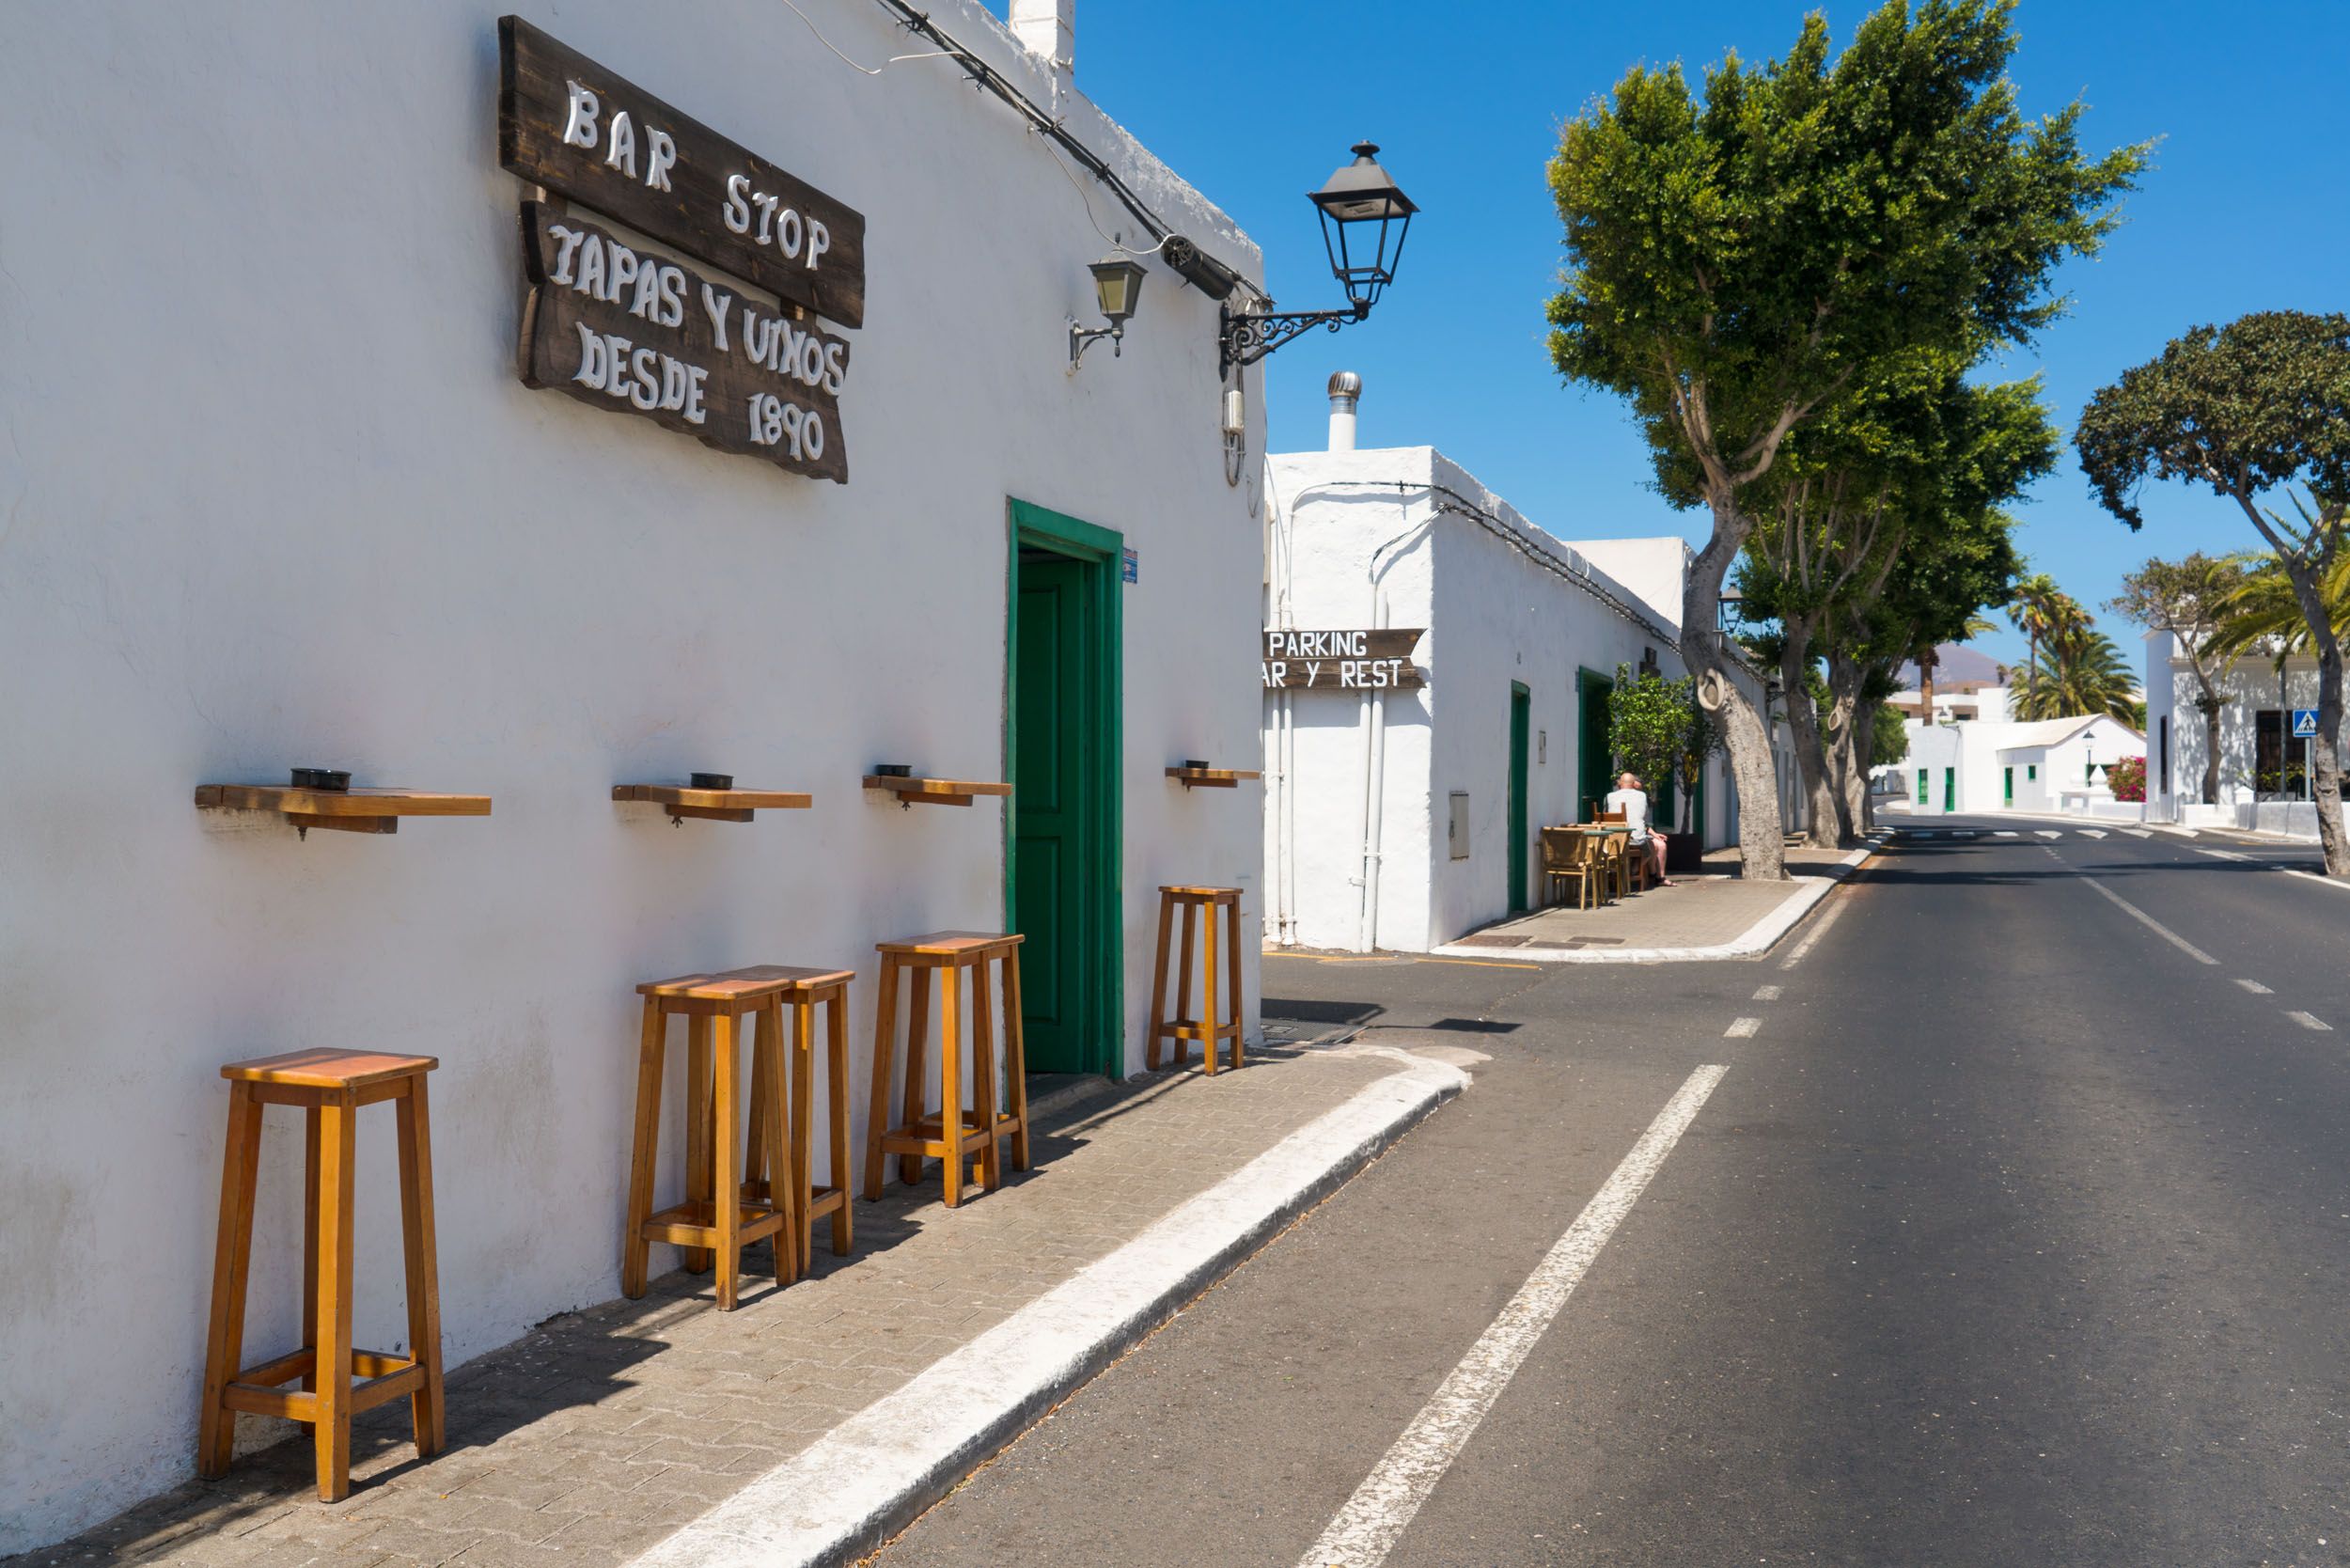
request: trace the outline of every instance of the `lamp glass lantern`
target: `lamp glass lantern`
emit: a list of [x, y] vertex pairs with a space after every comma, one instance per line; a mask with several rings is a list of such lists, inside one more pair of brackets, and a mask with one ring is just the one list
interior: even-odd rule
[[1136, 311], [1145, 269], [1129, 257], [1113, 257], [1089, 264], [1096, 290], [1097, 306], [1108, 323], [1104, 327], [1089, 329], [1070, 321], [1070, 368], [1073, 374], [1084, 350], [1091, 341], [1106, 336], [1112, 340], [1114, 357], [1121, 353], [1123, 327]]
[[1376, 161], [1377, 145], [1367, 141], [1354, 145], [1355, 162], [1336, 171], [1321, 189], [1308, 195], [1320, 212], [1331, 267], [1358, 315], [1366, 315], [1395, 274], [1415, 206]]

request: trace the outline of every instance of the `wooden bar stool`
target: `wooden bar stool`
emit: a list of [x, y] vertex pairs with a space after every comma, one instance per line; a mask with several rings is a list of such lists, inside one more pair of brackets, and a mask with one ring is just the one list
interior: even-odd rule
[[[353, 1415], [406, 1395], [418, 1455], [430, 1458], [445, 1446], [445, 1424], [426, 1078], [436, 1058], [312, 1049], [226, 1065], [230, 1096], [198, 1451], [198, 1471], [211, 1479], [226, 1474], [232, 1456], [236, 1413], [247, 1411], [313, 1425], [320, 1499], [339, 1502], [350, 1490], [350, 1427]], [[297, 1105], [307, 1112], [303, 1348], [242, 1371], [244, 1310], [263, 1105]], [[389, 1099], [396, 1105], [410, 1347], [405, 1357], [352, 1347], [355, 1136], [357, 1107]]]
[[[832, 1250], [842, 1257], [851, 1251], [849, 1088], [847, 1055], [847, 992], [854, 971], [770, 968], [739, 973], [790, 978], [777, 1001], [791, 1008], [792, 1016], [791, 1074], [788, 1104], [799, 1268], [804, 1274], [812, 1262], [813, 1229], [817, 1219], [830, 1215]], [[765, 1055], [755, 1054], [750, 1104], [751, 1127], [744, 1160], [744, 1197], [769, 1200], [769, 1167], [760, 1133], [768, 1096], [774, 1093]], [[816, 1009], [825, 1008], [827, 1128], [830, 1155], [830, 1184], [811, 1184], [811, 1165]]]
[[[762, 1168], [795, 1169], [786, 1132], [780, 999], [798, 979], [823, 971], [760, 966], [639, 984], [644, 1005], [631, 1179], [623, 1241], [622, 1287], [629, 1298], [641, 1297], [647, 1287], [650, 1242], [662, 1241], [683, 1247], [686, 1271], [699, 1273], [716, 1264], [716, 1303], [723, 1311], [737, 1306], [743, 1247], [775, 1235], [776, 1279], [787, 1285], [799, 1276], [800, 1247], [791, 1183], [780, 1193], [747, 1197], [735, 1152], [742, 1105], [738, 1042], [743, 1015], [754, 1017], [753, 1060], [764, 1060], [764, 1080], [779, 1090], [761, 1104], [749, 1137], [768, 1152]], [[686, 1017], [688, 1052], [685, 1080], [686, 1189], [684, 1200], [656, 1214], [650, 1210], [665, 1073], [666, 1022], [675, 1013]]]
[[[1029, 1168], [1029, 1148], [1018, 951], [1022, 935], [945, 931], [877, 947], [881, 966], [864, 1185], [869, 1200], [880, 1197], [885, 1152], [900, 1153], [901, 1180], [916, 1184], [923, 1156], [937, 1155], [944, 1166], [944, 1200], [950, 1208], [960, 1203], [967, 1161], [977, 1145], [978, 1179], [985, 1191], [995, 1191], [1001, 1181], [1000, 1138], [1010, 1137], [1014, 1169]], [[926, 1050], [932, 971], [942, 970], [941, 1112], [927, 1114]], [[900, 971], [911, 972], [901, 1121], [888, 1123]], [[996, 1041], [988, 965], [1000, 964], [1006, 1014], [1004, 1068], [1010, 1108], [998, 1109]], [[960, 985], [967, 971], [972, 987], [970, 1057], [966, 1078], [960, 1024]], [[963, 1106], [966, 1084], [974, 1105]]]
[[[1188, 1041], [1204, 1042], [1206, 1073], [1213, 1075], [1218, 1069], [1218, 1042], [1230, 1040], [1231, 1067], [1244, 1065], [1241, 943], [1239, 888], [1162, 886], [1152, 1001], [1152, 1027], [1147, 1049], [1147, 1066], [1155, 1072], [1161, 1065], [1161, 1041], [1173, 1040], [1172, 1061], [1180, 1065], [1188, 1059]], [[1203, 1021], [1183, 1015], [1192, 995], [1195, 926], [1204, 921]], [[1171, 927], [1180, 916], [1182, 926], [1180, 976], [1171, 1004], [1166, 996]], [[1219, 918], [1225, 938], [1226, 1005], [1220, 1019], [1217, 1011]]]

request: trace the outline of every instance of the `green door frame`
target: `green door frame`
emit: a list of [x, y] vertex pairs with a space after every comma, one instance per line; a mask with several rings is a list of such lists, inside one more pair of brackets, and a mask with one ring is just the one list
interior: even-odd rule
[[1094, 565], [1089, 590], [1103, 653], [1086, 698], [1086, 731], [1096, 739], [1082, 758], [1083, 795], [1091, 802], [1088, 833], [1102, 848], [1096, 858], [1104, 874], [1081, 879], [1088, 893], [1078, 916], [1098, 937], [1087, 945], [1087, 962], [1078, 969], [1082, 998], [1077, 1011], [1089, 1046], [1081, 1069], [1121, 1079], [1124, 1067], [1122, 853], [1122, 628], [1120, 590], [1121, 534], [1012, 497], [1008, 503], [1007, 618], [1004, 666], [1004, 776], [1014, 785], [1013, 808], [1004, 811], [1003, 889], [1006, 930], [1016, 929], [1017, 817], [1015, 651], [1017, 645], [1021, 549], [1038, 548]]
[[1955, 767], [1946, 767], [1944, 771], [1944, 791], [1943, 808], [1946, 813], [1955, 811]]
[[[1577, 745], [1576, 795], [1571, 809], [1574, 821], [1585, 821], [1586, 803], [1594, 798], [1604, 798], [1613, 785], [1608, 776], [1612, 758], [1603, 743], [1599, 758], [1588, 756], [1585, 743], [1590, 733], [1589, 707], [1595, 699], [1603, 701], [1613, 692], [1613, 678], [1585, 666], [1577, 666], [1576, 679], [1577, 719], [1576, 727]], [[1595, 797], [1590, 791], [1590, 784], [1599, 783]]]
[[2003, 805], [2013, 806], [2014, 795], [2014, 770], [2013, 766], [2006, 766], [2003, 771]]
[[1917, 805], [1921, 808], [1929, 804], [1931, 769], [1921, 764], [1918, 771], [1917, 791]]
[[1528, 884], [1530, 799], [1530, 690], [1525, 683], [1511, 682], [1509, 733], [1509, 773], [1507, 784], [1507, 905], [1512, 913], [1528, 907]]

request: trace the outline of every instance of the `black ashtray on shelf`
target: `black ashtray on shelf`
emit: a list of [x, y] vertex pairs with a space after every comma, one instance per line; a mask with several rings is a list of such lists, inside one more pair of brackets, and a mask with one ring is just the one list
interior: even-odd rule
[[1183, 769], [1187, 771], [1210, 771], [1211, 765], [1207, 760], [1192, 759], [1186, 759], [1183, 765]]
[[910, 777], [913, 771], [912, 764], [891, 763], [874, 764], [873, 772], [876, 776], [900, 778]]
[[695, 772], [690, 775], [690, 787], [698, 790], [725, 792], [733, 790], [734, 776], [727, 774]]
[[307, 768], [290, 769], [291, 786], [295, 788], [338, 792], [348, 792], [352, 775], [346, 770]]

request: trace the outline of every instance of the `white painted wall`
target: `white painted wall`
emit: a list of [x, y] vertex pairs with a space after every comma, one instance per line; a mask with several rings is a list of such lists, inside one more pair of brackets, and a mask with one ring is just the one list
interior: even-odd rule
[[[2261, 801], [2255, 783], [2256, 714], [2263, 710], [2315, 709], [2318, 704], [2318, 678], [2313, 658], [2288, 658], [2281, 673], [2274, 660], [2255, 655], [2241, 660], [2216, 682], [2226, 702], [2221, 712], [2219, 799], [2206, 804], [2200, 799], [2206, 747], [2199, 684], [2167, 632], [2147, 635], [2149, 817], [2160, 821], [2224, 822], [2266, 830], [2315, 834], [2313, 808], [2283, 800]], [[2158, 749], [2161, 717], [2170, 715], [2172, 754], [2168, 794], [2161, 790]]]
[[[229, 1059], [319, 1043], [432, 1054], [445, 1348], [459, 1362], [559, 1311], [615, 1294], [639, 980], [752, 962], [854, 964], [854, 1069], [868, 1060], [876, 940], [1001, 919], [1003, 807], [902, 811], [856, 783], [876, 759], [1001, 777], [1008, 495], [1122, 530], [1142, 569], [1125, 594], [1125, 1059], [1139, 1063], [1157, 883], [1242, 886], [1253, 998], [1261, 831], [1255, 791], [1183, 792], [1161, 770], [1185, 755], [1245, 762], [1258, 745], [1254, 646], [1258, 479], [1228, 487], [1217, 433], [1216, 308], [1155, 261], [1123, 347], [1066, 375], [1066, 319], [1093, 317], [1088, 263], [1106, 248], [1076, 189], [1013, 114], [936, 60], [863, 77], [830, 56], [789, 8], [736, 0], [660, 14], [617, 0], [521, 5], [559, 38], [865, 212], [870, 302], [842, 409], [854, 482], [814, 483], [517, 383], [518, 184], [494, 165], [495, 19], [507, 2], [320, 8], [250, 0], [183, 9], [109, 3], [0, 11], [0, 1023], [10, 1090], [0, 1106], [0, 1553], [53, 1540], [190, 1473]], [[492, 819], [409, 823], [395, 839], [314, 833], [191, 808], [199, 782], [280, 779], [290, 764], [351, 767], [361, 782], [492, 793]], [[255, 1358], [296, 1342], [300, 1135], [279, 1116], [265, 1138], [248, 1343]], [[367, 1115], [359, 1188], [359, 1341], [396, 1346], [402, 1324], [389, 1118]], [[654, 808], [615, 808], [609, 787], [700, 768], [817, 795], [813, 811], [673, 828]], [[1188, 235], [1254, 276], [1254, 245], [1083, 100], [1063, 97], [1068, 121]], [[1052, 86], [976, 0], [938, 0], [933, 15], [1040, 99]], [[803, 0], [833, 43], [867, 62], [906, 50], [903, 35], [865, 0]], [[1110, 196], [1089, 191], [1099, 222], [1138, 239]]]
[[[1386, 625], [1427, 627], [1416, 658], [1429, 677], [1421, 691], [1375, 697], [1320, 691], [1265, 694], [1267, 879], [1292, 882], [1293, 923], [1272, 936], [1308, 947], [1355, 949], [1363, 940], [1371, 710], [1385, 702], [1375, 943], [1386, 949], [1426, 950], [1508, 913], [1507, 805], [1512, 682], [1524, 683], [1529, 698], [1528, 809], [1533, 825], [1580, 818], [1578, 669], [1613, 676], [1619, 664], [1637, 666], [1650, 648], [1668, 673], [1680, 669], [1668, 624], [1650, 616], [1642, 598], [1524, 517], [1446, 456], [1423, 447], [1277, 454], [1268, 463], [1275, 511], [1268, 540], [1267, 623], [1318, 631]], [[1728, 788], [1718, 760], [1705, 789], [1712, 843], [1726, 838]], [[1469, 855], [1454, 860], [1447, 831], [1452, 792], [1468, 794]], [[1486, 514], [1590, 585], [1573, 583], [1459, 508]], [[1617, 541], [1630, 559], [1684, 559], [1685, 544], [1673, 540]], [[1540, 897], [1538, 859], [1529, 848], [1528, 894]], [[1284, 712], [1292, 754], [1288, 779], [1281, 778]]]

